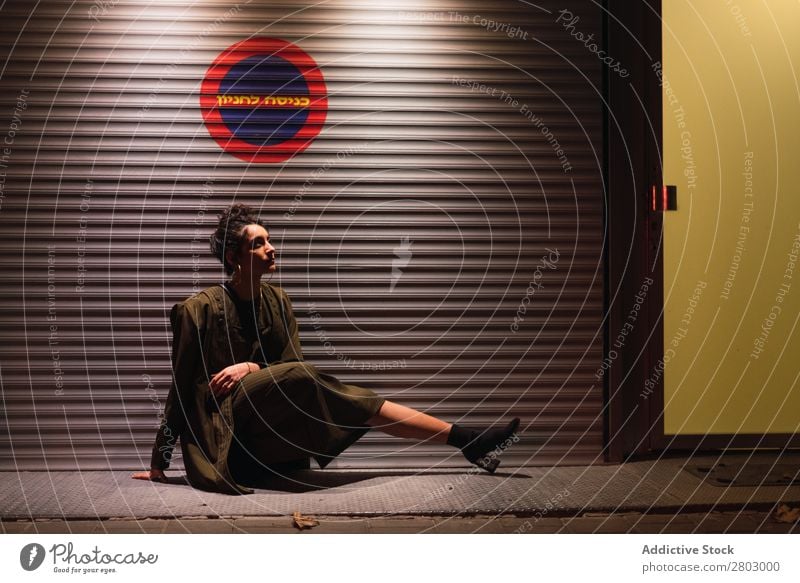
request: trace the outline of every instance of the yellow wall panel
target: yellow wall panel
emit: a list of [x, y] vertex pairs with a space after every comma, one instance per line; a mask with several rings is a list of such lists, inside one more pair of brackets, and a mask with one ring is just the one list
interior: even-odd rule
[[800, 290], [800, 200], [798, 196], [800, 136], [800, 16], [797, 2], [784, 1], [738, 0], [734, 2], [700, 2], [665, 0], [663, 7], [664, 111], [664, 182], [678, 185], [679, 208], [665, 217], [664, 270], [665, 274], [664, 357], [665, 434], [796, 433], [800, 424], [800, 389], [798, 385]]

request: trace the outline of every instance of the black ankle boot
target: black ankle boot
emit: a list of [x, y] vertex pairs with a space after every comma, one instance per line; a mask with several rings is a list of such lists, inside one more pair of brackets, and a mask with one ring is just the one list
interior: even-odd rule
[[485, 456], [494, 450], [515, 434], [519, 426], [520, 418], [515, 418], [504, 427], [500, 428], [490, 428], [482, 430], [471, 429], [453, 423], [447, 440], [448, 444], [459, 448], [467, 460], [490, 473], [494, 473], [501, 460], [496, 456]]

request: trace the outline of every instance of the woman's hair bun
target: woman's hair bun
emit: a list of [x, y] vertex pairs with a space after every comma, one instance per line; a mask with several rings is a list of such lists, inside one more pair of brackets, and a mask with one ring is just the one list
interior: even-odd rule
[[226, 253], [231, 250], [235, 255], [240, 248], [243, 230], [247, 225], [256, 224], [268, 229], [266, 225], [252, 208], [244, 204], [234, 204], [220, 213], [217, 227], [210, 237], [210, 248], [213, 255], [222, 262], [227, 274], [232, 274], [235, 267], [226, 260]]

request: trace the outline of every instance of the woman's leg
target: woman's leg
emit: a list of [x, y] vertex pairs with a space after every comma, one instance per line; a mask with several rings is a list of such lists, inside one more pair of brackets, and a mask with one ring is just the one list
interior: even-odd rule
[[393, 436], [422, 440], [430, 440], [446, 444], [452, 425], [435, 417], [396, 403], [387, 400], [381, 407], [378, 413], [367, 421], [367, 424]]
[[387, 400], [383, 404], [376, 414], [365, 423], [393, 436], [423, 440], [430, 440], [458, 447], [469, 461], [493, 474], [500, 462], [499, 456], [510, 444], [519, 440], [515, 434], [521, 421], [516, 417], [504, 427], [479, 430], [448, 423], [429, 415]]

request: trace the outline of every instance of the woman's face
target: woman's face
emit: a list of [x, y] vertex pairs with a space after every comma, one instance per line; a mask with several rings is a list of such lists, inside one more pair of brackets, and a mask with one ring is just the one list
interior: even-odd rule
[[276, 269], [276, 249], [270, 244], [268, 231], [259, 225], [252, 224], [246, 226], [242, 232], [242, 241], [238, 251], [238, 256], [234, 257], [233, 264], [240, 263], [243, 274], [251, 274], [255, 276], [260, 276], [266, 273], [273, 273]]

